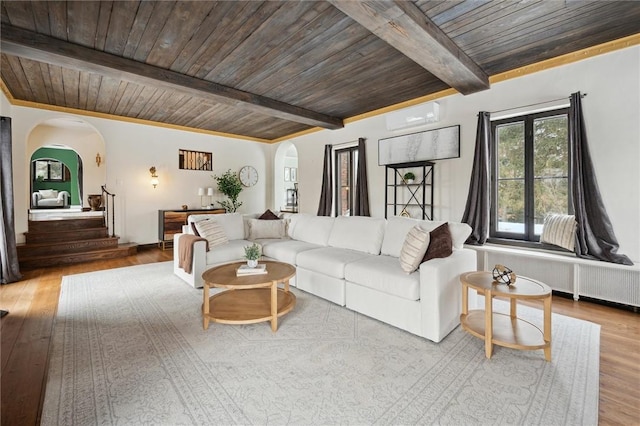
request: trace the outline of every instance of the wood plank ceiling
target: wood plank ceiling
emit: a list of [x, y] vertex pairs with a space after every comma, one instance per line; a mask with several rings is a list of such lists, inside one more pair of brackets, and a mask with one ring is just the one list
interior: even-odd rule
[[487, 89], [489, 76], [640, 32], [640, 4], [633, 1], [494, 1], [478, 0], [416, 1], [412, 2], [323, 0], [319, 1], [1, 1], [1, 78], [13, 99], [146, 120], [270, 141], [318, 126], [332, 129], [341, 127], [344, 119], [453, 87], [464, 94]]

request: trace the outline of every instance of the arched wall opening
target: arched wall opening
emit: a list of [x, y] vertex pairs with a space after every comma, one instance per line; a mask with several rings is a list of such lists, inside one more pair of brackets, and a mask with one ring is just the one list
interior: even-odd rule
[[276, 152], [274, 162], [274, 206], [276, 210], [297, 212], [299, 204], [298, 201], [299, 196], [298, 189], [298, 179], [299, 175], [298, 164], [298, 153], [294, 144], [290, 142], [281, 143]]
[[[32, 193], [39, 186], [36, 182], [35, 169], [33, 161], [39, 158], [51, 158], [62, 161], [69, 171], [73, 186], [69, 191], [71, 195], [70, 206], [80, 208], [88, 204], [87, 198], [88, 194], [100, 194], [102, 185], [106, 183], [105, 150], [105, 145], [103, 137], [94, 127], [82, 120], [72, 117], [60, 117], [45, 120], [32, 128], [27, 137], [27, 159], [30, 172], [31, 184], [29, 188]], [[33, 198], [31, 193], [29, 199], [33, 208]], [[77, 158], [75, 162], [71, 159], [75, 156]], [[52, 181], [49, 186], [55, 186]]]

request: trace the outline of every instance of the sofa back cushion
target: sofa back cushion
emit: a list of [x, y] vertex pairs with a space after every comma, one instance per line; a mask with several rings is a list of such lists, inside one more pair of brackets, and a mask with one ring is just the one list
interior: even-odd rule
[[327, 246], [330, 234], [336, 218], [324, 216], [316, 216], [308, 214], [297, 214], [292, 232], [292, 237], [296, 240], [324, 246]]
[[217, 222], [222, 228], [228, 240], [241, 240], [245, 238], [245, 231], [243, 217], [240, 213], [227, 213], [225, 214], [204, 214], [192, 215], [188, 217], [188, 222], [197, 222], [206, 219], [211, 219]]
[[[426, 231], [430, 232], [447, 221], [428, 221], [396, 216], [388, 219], [380, 254], [399, 257], [407, 234], [413, 226], [418, 225]], [[453, 247], [455, 249], [461, 249], [471, 232], [471, 227], [466, 223], [449, 222], [449, 229], [451, 234]]]
[[418, 224], [419, 221], [414, 219], [396, 216], [387, 219], [387, 222], [384, 236], [381, 248], [381, 254], [390, 256], [399, 257], [406, 237], [411, 228]]
[[328, 242], [328, 246], [355, 250], [376, 255], [380, 254], [381, 247], [385, 232], [386, 220], [381, 218], [376, 218], [357, 216], [350, 217], [338, 216], [335, 220]]

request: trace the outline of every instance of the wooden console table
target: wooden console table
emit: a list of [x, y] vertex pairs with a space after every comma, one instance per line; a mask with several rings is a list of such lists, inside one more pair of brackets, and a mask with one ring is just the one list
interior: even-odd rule
[[222, 214], [227, 211], [224, 209], [200, 209], [184, 210], [181, 209], [177, 210], [158, 210], [158, 234], [159, 244], [164, 251], [167, 246], [173, 244], [173, 235], [182, 232], [182, 226], [187, 224], [187, 220], [190, 215], [199, 214]]
[[[511, 285], [494, 283], [491, 271], [464, 272], [460, 277], [462, 288], [462, 312], [460, 319], [462, 328], [471, 334], [485, 341], [485, 353], [487, 358], [491, 358], [494, 344], [515, 349], [524, 350], [544, 349], [545, 359], [551, 362], [551, 309], [552, 293], [550, 287], [540, 282], [524, 277], [518, 276], [515, 283]], [[543, 331], [537, 326], [517, 316], [517, 300], [543, 300], [544, 309]], [[485, 310], [468, 310], [468, 295], [469, 287], [484, 295], [485, 303]], [[510, 315], [493, 312], [493, 297], [506, 298], [510, 300]]]

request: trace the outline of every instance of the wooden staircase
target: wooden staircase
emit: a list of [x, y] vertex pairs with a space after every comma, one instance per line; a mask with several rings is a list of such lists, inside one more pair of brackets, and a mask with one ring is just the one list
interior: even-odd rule
[[109, 236], [104, 217], [100, 216], [81, 218], [69, 218], [50, 220], [29, 221], [28, 226], [29, 231], [25, 233], [26, 243], [17, 246], [20, 269], [32, 269], [36, 268], [80, 263], [128, 256], [137, 252], [137, 244], [118, 244], [118, 237]]

